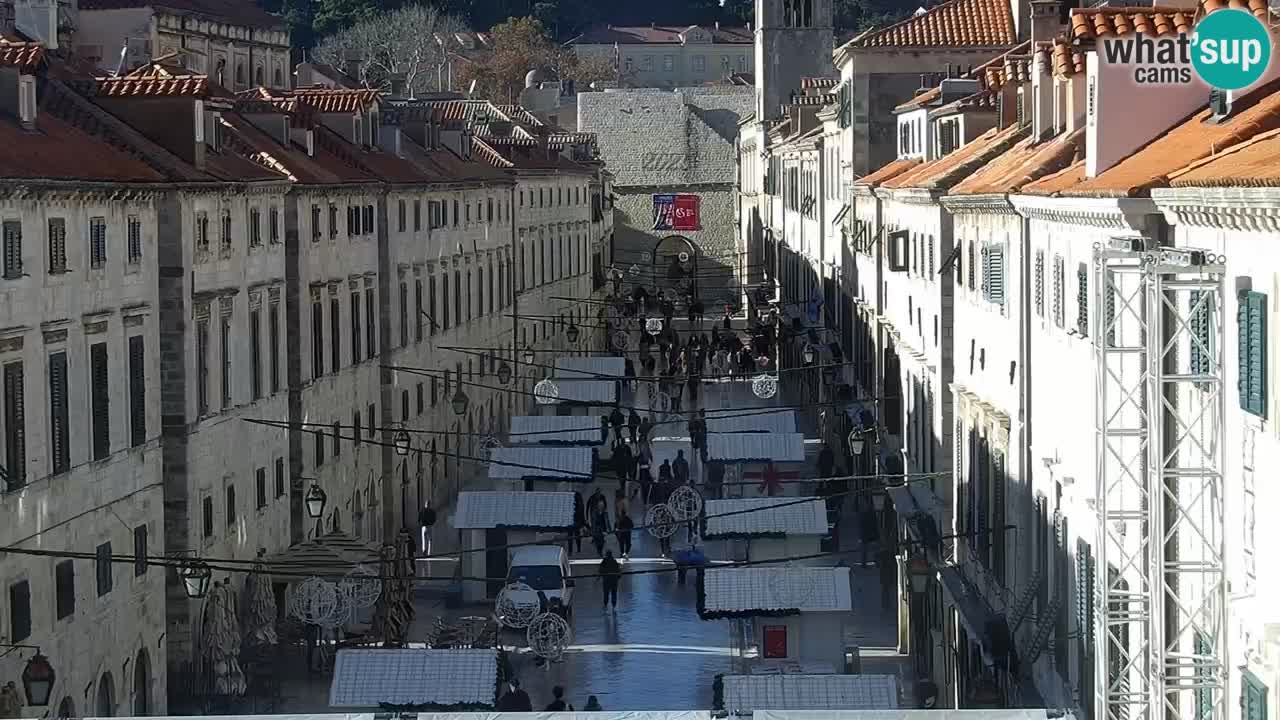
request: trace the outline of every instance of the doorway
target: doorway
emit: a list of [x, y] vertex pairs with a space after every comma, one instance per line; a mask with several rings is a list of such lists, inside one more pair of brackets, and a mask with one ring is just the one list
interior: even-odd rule
[[504, 585], [508, 569], [507, 531], [503, 529], [486, 529], [486, 570], [485, 577], [489, 579], [486, 584], [486, 598], [496, 598]]

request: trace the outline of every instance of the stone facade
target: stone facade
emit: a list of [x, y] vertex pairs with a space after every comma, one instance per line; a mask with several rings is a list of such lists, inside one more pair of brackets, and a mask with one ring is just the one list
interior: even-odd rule
[[733, 74], [753, 72], [754, 62], [750, 28], [723, 28], [717, 23], [713, 26], [668, 27], [664, 26], [636, 27], [611, 26], [591, 30], [569, 42], [578, 55], [619, 61], [619, 83], [626, 87], [671, 88], [698, 86], [725, 79]]

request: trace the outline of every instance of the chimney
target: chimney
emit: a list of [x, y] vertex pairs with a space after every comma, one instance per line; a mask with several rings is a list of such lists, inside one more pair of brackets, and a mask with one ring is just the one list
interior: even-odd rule
[[746, 30], [749, 32], [753, 31], [752, 30], [752, 22], [747, 20], [746, 25]]
[[14, 10], [14, 22], [16, 29], [32, 39], [41, 42], [50, 50], [58, 50], [58, 0], [13, 0]]
[[720, 23], [717, 19], [717, 21], [715, 21], [714, 26], [715, 30], [719, 31], [720, 29]]
[[1051, 41], [1062, 33], [1065, 29], [1062, 0], [1032, 0], [1030, 18], [1030, 38], [1034, 49], [1039, 43]]
[[651, 22], [650, 26], [652, 30], [656, 28], [656, 22]]
[[[1045, 51], [1038, 51], [1033, 54], [1030, 64], [1031, 85], [1029, 89], [1030, 97], [1032, 129], [1033, 137], [1039, 139], [1053, 134], [1063, 124], [1054, 119], [1062, 115], [1061, 111], [1055, 113], [1055, 108], [1058, 103], [1058, 89], [1052, 73], [1052, 49]], [[1033, 15], [1033, 32], [1037, 26]]]

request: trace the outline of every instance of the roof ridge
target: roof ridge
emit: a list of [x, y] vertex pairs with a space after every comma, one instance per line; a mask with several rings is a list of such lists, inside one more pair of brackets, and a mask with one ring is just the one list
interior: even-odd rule
[[1167, 179], [1171, 181], [1198, 168], [1242, 151], [1257, 143], [1267, 141], [1280, 136], [1280, 127], [1256, 134], [1244, 141], [1235, 143], [1222, 150], [1191, 162], [1182, 168], [1168, 174]]

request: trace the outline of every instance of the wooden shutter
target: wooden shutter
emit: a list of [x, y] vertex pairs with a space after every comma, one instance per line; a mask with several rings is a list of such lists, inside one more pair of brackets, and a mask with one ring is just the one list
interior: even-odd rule
[[1076, 597], [1077, 637], [1078, 641], [1077, 656], [1078, 662], [1077, 675], [1082, 705], [1087, 711], [1092, 708], [1094, 688], [1093, 650], [1094, 646], [1094, 563], [1090, 545], [1083, 540], [1078, 540], [1076, 554]]
[[1211, 314], [1212, 295], [1199, 290], [1192, 290], [1189, 294], [1189, 329], [1191, 336], [1189, 342], [1189, 364], [1188, 371], [1192, 374], [1203, 375], [1211, 373], [1212, 355]]
[[108, 357], [106, 343], [94, 343], [90, 348], [91, 410], [93, 459], [98, 460], [106, 458], [110, 453], [110, 422]]
[[1055, 256], [1053, 271], [1053, 312], [1055, 324], [1059, 327], [1063, 327], [1065, 323], [1064, 294], [1065, 272], [1064, 259], [1060, 256]]
[[[359, 291], [355, 291], [350, 293], [352, 360], [353, 364], [358, 364], [361, 360], [361, 332], [360, 328], [361, 316], [360, 309], [361, 297]], [[334, 341], [337, 342], [336, 336]]]
[[1241, 701], [1243, 720], [1267, 720], [1268, 716], [1267, 697], [1267, 687], [1251, 672], [1244, 670], [1241, 675], [1242, 683], [1242, 694]]
[[148, 528], [145, 524], [134, 527], [134, 563], [135, 577], [145, 575], [148, 569], [148, 560], [147, 556], [149, 543], [148, 538]]
[[1114, 346], [1116, 341], [1117, 312], [1117, 299], [1116, 280], [1114, 272], [1106, 269], [1105, 274], [1104, 303], [1104, 321], [1106, 325], [1105, 341], [1108, 346]]
[[30, 585], [28, 581], [24, 580], [10, 585], [9, 590], [10, 630], [8, 641], [17, 643], [29, 638], [31, 632]]
[[5, 474], [9, 489], [15, 489], [25, 484], [25, 408], [24, 367], [22, 362], [13, 362], [4, 365], [3, 371], [5, 450]]
[[1248, 412], [1264, 419], [1267, 415], [1267, 318], [1268, 304], [1266, 294], [1243, 290], [1240, 294], [1238, 313], [1239, 376], [1240, 406]]
[[55, 600], [56, 618], [61, 620], [75, 613], [75, 577], [73, 560], [64, 560], [55, 566]]
[[97, 590], [97, 595], [101, 597], [111, 592], [113, 585], [112, 547], [110, 541], [97, 546], [95, 556], [95, 571]]
[[993, 244], [988, 248], [988, 300], [993, 303], [1002, 306], [1005, 302], [1003, 245]]
[[993, 564], [994, 573], [1002, 585], [1006, 584], [1006, 565], [1007, 561], [1006, 544], [1007, 531], [1003, 529], [1006, 523], [1006, 508], [1005, 485], [1007, 481], [1005, 474], [1006, 470], [1004, 453], [1000, 451], [991, 453], [993, 483], [992, 488], [993, 519], [992, 524], [994, 531], [992, 539], [994, 551]]
[[146, 403], [145, 380], [145, 353], [144, 336], [139, 335], [128, 338], [128, 357], [130, 417], [130, 443], [133, 448], [139, 446], [146, 442]]
[[1089, 301], [1088, 294], [1089, 290], [1088, 273], [1088, 265], [1080, 262], [1077, 273], [1077, 331], [1083, 337], [1088, 337]]
[[23, 275], [22, 264], [22, 227], [20, 221], [4, 221], [2, 226], [3, 244], [3, 276], [6, 280], [19, 278]]
[[377, 341], [378, 343], [377, 320], [376, 315], [377, 307], [375, 302], [374, 291], [372, 288], [366, 288], [365, 293], [366, 331], [366, 359], [374, 358], [378, 353]]
[[57, 352], [49, 355], [50, 424], [52, 473], [56, 475], [67, 471], [70, 467], [67, 371], [67, 362], [65, 352]]
[[[1195, 720], [1212, 720], [1213, 692], [1209, 689], [1195, 689]], [[1211, 657], [1213, 653], [1212, 645], [1204, 634], [1197, 630], [1194, 634], [1194, 654], [1201, 657]], [[1198, 668], [1196, 680], [1202, 682], [1209, 679], [1207, 670]]]
[[1044, 250], [1037, 250], [1035, 257], [1034, 280], [1034, 298], [1036, 315], [1040, 317], [1044, 317], [1044, 291], [1045, 287], [1044, 276]]

